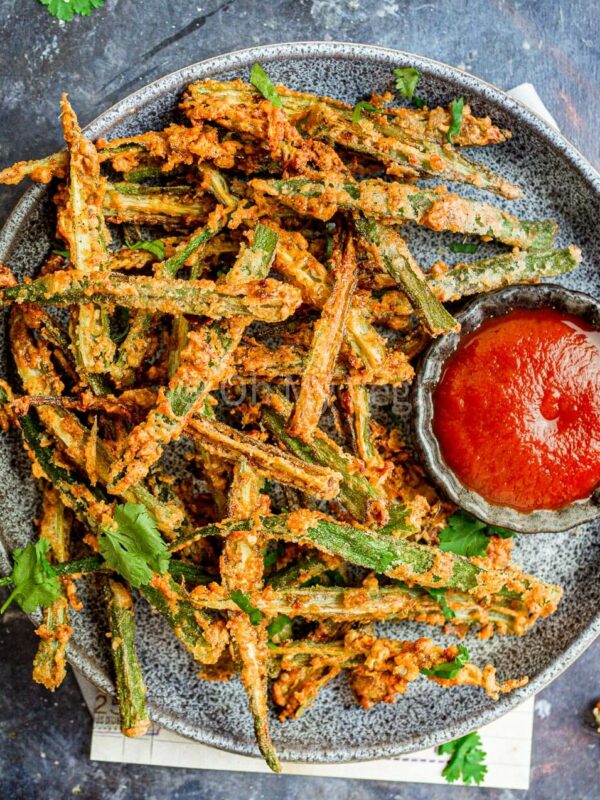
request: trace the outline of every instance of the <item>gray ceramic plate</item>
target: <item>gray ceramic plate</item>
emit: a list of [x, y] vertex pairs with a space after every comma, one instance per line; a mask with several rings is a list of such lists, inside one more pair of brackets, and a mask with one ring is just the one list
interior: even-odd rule
[[[237, 52], [187, 67], [140, 90], [100, 116], [87, 130], [90, 137], [128, 135], [164, 125], [173, 113], [179, 93], [191, 81], [208, 77], [247, 77], [252, 62], [260, 61], [274, 78], [294, 88], [319, 92], [352, 102], [390, 86], [391, 68], [414, 64], [423, 74], [418, 93], [432, 104], [464, 95], [479, 115], [489, 113], [495, 122], [514, 131], [511, 143], [473, 154], [525, 188], [527, 196], [510, 207], [524, 217], [552, 216], [561, 223], [561, 244], [576, 242], [584, 249], [584, 263], [575, 275], [565, 277], [564, 284], [599, 296], [600, 238], [598, 228], [599, 177], [573, 147], [528, 110], [488, 84], [448, 66], [402, 52], [363, 45], [327, 43], [293, 43]], [[355, 704], [343, 679], [327, 688], [300, 721], [281, 724], [273, 718], [272, 735], [283, 759], [327, 762], [379, 758], [420, 749], [459, 736], [500, 716], [553, 679], [589, 645], [600, 629], [600, 525], [593, 525], [572, 534], [521, 536], [516, 545], [516, 558], [526, 569], [564, 586], [565, 596], [557, 615], [539, 624], [526, 638], [500, 637], [487, 642], [468, 641], [475, 662], [495, 662], [503, 679], [528, 673], [530, 685], [493, 704], [481, 691], [469, 688], [444, 690], [425, 680], [415, 682], [396, 705], [383, 705], [365, 714]], [[220, 684], [197, 681], [197, 668], [158, 618], [139, 603], [139, 648], [149, 691], [152, 716], [157, 722], [202, 742], [244, 754], [257, 753], [241, 684], [235, 682]], [[0, 436], [0, 536], [6, 548], [23, 545], [31, 538], [38, 497], [15, 433]], [[11, 216], [0, 237], [0, 257], [21, 275], [35, 271], [49, 246], [52, 220], [47, 188], [36, 187], [28, 191]], [[70, 661], [103, 690], [111, 691], [106, 643], [92, 584], [83, 587], [87, 608], [77, 616]], [[444, 245], [452, 238], [421, 236], [416, 230], [410, 241], [424, 264], [451, 255]], [[441, 642], [438, 632], [415, 625], [389, 626], [393, 634], [403, 638], [432, 634]], [[0, 552], [0, 569], [8, 570], [7, 554]], [[2, 348], [5, 370], [8, 361]]]

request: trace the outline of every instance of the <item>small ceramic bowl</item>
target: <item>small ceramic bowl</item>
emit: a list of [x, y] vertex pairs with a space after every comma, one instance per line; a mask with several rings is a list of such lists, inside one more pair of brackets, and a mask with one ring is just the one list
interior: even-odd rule
[[523, 513], [509, 507], [491, 504], [480, 495], [464, 486], [446, 463], [433, 430], [433, 395], [442, 376], [445, 364], [456, 349], [462, 336], [472, 332], [488, 319], [501, 316], [515, 309], [529, 309], [552, 308], [579, 317], [595, 329], [600, 330], [600, 302], [589, 295], [552, 284], [518, 285], [480, 296], [468, 305], [457, 317], [461, 324], [461, 333], [447, 335], [434, 341], [423, 356], [412, 391], [413, 429], [415, 444], [424, 465], [433, 480], [456, 505], [487, 523], [524, 533], [556, 532], [565, 530], [600, 517], [600, 486], [596, 489], [590, 498], [575, 502], [558, 510], [538, 510], [528, 513]]

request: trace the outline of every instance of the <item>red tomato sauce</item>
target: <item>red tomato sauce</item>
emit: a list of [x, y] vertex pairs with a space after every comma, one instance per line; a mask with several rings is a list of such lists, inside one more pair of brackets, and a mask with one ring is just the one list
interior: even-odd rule
[[574, 501], [588, 497], [600, 482], [600, 332], [592, 330], [581, 319], [549, 309], [545, 310], [518, 310], [486, 322], [464, 338], [448, 361], [434, 396], [434, 430], [446, 462], [463, 484], [494, 504], [512, 507], [524, 513], [539, 509], [558, 509]]

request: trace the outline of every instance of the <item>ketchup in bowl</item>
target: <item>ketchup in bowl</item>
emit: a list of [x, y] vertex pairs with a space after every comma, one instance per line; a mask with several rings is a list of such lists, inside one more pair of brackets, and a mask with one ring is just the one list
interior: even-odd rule
[[463, 339], [448, 361], [435, 393], [433, 427], [445, 461], [463, 484], [493, 504], [511, 507], [525, 513], [540, 509], [559, 509], [575, 501], [589, 497], [600, 482], [600, 334], [577, 317], [549, 309], [517, 310], [487, 321]]

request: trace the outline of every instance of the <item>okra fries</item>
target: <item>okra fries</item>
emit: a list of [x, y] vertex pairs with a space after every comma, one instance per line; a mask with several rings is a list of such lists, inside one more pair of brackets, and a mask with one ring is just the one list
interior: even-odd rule
[[[440, 533], [455, 509], [429, 484], [388, 414], [390, 403], [414, 379], [415, 359], [428, 340], [459, 328], [448, 302], [516, 283], [530, 283], [575, 269], [582, 258], [576, 245], [553, 249], [558, 227], [552, 220], [524, 220], [481, 199], [468, 199], [443, 186], [418, 186], [419, 178], [466, 184], [514, 200], [522, 190], [463, 155], [462, 147], [500, 145], [511, 135], [464, 108], [461, 130], [448, 140], [456, 120], [447, 108], [392, 108], [380, 96], [363, 113], [335, 100], [270, 85], [260, 90], [241, 81], [193, 83], [183, 95], [179, 122], [124, 139], [88, 141], [65, 96], [61, 104], [66, 151], [0, 171], [0, 183], [14, 184], [27, 177], [51, 185], [57, 211], [56, 240], [39, 272], [18, 284], [6, 264], [0, 270], [0, 305], [9, 308], [9, 333], [17, 386], [0, 383], [0, 422], [18, 427], [42, 492], [38, 540], [13, 554], [15, 569], [0, 581], [25, 611], [43, 609], [33, 678], [53, 691], [64, 677], [70, 637], [78, 632], [76, 581], [97, 573], [107, 611], [100, 623], [109, 632], [123, 733], [141, 736], [150, 725], [144, 673], [136, 648], [134, 603], [159, 613], [206, 678], [227, 680], [239, 675], [244, 685], [260, 751], [273, 771], [281, 769], [269, 729], [268, 688], [281, 719], [296, 718], [316, 701], [320, 690], [344, 672], [361, 707], [396, 700], [419, 675], [441, 686], [479, 685], [493, 698], [526, 682], [522, 676], [498, 682], [494, 667], [471, 664], [465, 645], [443, 647], [429, 639], [378, 638], [375, 625], [382, 621], [421, 623], [450, 635], [523, 635], [559, 606], [561, 589], [511, 564], [511, 540], [490, 529], [486, 553], [474, 558], [448, 547]], [[466, 253], [492, 240], [495, 250], [451, 267], [438, 258], [446, 233], [478, 238]], [[430, 270], [410, 252], [413, 225], [426, 229], [437, 257]]]

